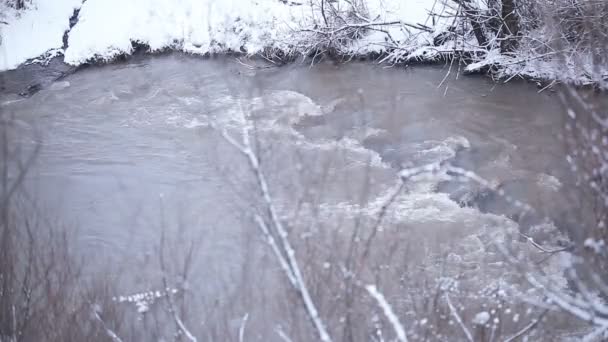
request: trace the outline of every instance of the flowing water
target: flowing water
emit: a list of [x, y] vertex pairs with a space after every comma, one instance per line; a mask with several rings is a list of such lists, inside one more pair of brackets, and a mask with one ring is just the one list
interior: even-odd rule
[[[446, 66], [387, 68], [368, 63], [293, 65], [278, 68], [248, 67], [231, 58], [201, 59], [178, 55], [136, 58], [124, 63], [87, 68], [49, 85], [28, 99], [8, 93], [0, 97], [2, 109], [26, 124], [21, 139], [41, 138], [42, 147], [28, 184], [41, 205], [59, 221], [79, 229], [77, 249], [96, 262], [121, 264], [122, 271], [137, 277], [137, 263], [153, 256], [162, 235], [170, 239], [178, 235], [186, 242], [198, 241], [197, 260], [201, 260], [204, 288], [216, 295], [240, 270], [247, 257], [248, 230], [258, 231], [245, 223], [256, 204], [253, 199], [248, 165], [239, 153], [217, 133], [224, 129], [238, 140], [244, 112], [249, 115], [258, 141], [262, 163], [281, 214], [290, 221], [306, 221], [314, 213], [318, 224], [328, 226], [362, 215], [375, 216], [393, 189], [400, 169], [444, 160], [473, 171], [507, 190], [512, 196], [535, 206], [542, 215], [529, 219], [521, 218], [508, 203], [470, 184], [464, 185], [444, 180], [418, 182], [397, 198], [387, 218], [391, 224], [406, 226], [420, 253], [454, 251], [454, 257], [464, 258], [476, 251], [466, 239], [489, 227], [517, 227], [528, 232], [542, 222], [540, 216], [549, 216], [559, 226], [569, 224], [558, 214], [571, 209], [561, 196], [570, 183], [562, 140], [563, 114], [559, 99], [549, 92], [538, 93], [534, 85], [523, 83], [496, 84], [483, 77], [449, 74]], [[185, 245], [175, 242], [175, 252]], [[332, 229], [347, 229], [338, 223]]]

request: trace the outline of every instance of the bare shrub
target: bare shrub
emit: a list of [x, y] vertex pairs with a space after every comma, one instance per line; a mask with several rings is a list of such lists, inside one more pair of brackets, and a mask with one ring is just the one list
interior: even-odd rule
[[[38, 153], [40, 144], [35, 140], [33, 146], [18, 138], [24, 131], [19, 122], [6, 113], [0, 113], [0, 166], [0, 211], [0, 340], [13, 342], [20, 341], [63, 341], [106, 340], [109, 325], [116, 328], [122, 325], [121, 313], [112, 308], [108, 293], [112, 291], [107, 283], [101, 279], [87, 279], [83, 273], [83, 264], [73, 251], [73, 241], [67, 230], [49, 220], [37, 205], [35, 198], [29, 195], [24, 184]], [[103, 316], [105, 328], [100, 325]]]

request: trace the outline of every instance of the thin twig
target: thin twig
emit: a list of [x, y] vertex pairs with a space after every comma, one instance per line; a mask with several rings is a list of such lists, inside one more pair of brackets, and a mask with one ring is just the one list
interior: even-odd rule
[[186, 336], [186, 338], [192, 342], [197, 342], [196, 338], [189, 330], [183, 322], [177, 313], [173, 299], [171, 295], [166, 276], [166, 272], [164, 264], [164, 243], [165, 245], [164, 236], [164, 213], [162, 210], [162, 204], [161, 206], [161, 222], [162, 226], [160, 246], [159, 253], [159, 258], [161, 270], [163, 287], [164, 293], [167, 300], [167, 304], [169, 312], [172, 316], [178, 328], [178, 330]]
[[104, 331], [113, 342], [123, 342], [122, 340], [114, 331], [107, 327], [105, 323], [95, 308], [94, 306], [93, 309], [93, 315], [95, 318], [101, 325]]
[[505, 340], [504, 342], [511, 342], [523, 336], [536, 327], [541, 321], [545, 315], [548, 311], [548, 309], [545, 309], [537, 318], [525, 327], [518, 332], [513, 335]]
[[239, 342], [244, 342], [244, 337], [246, 325], [250, 314], [246, 313], [243, 318], [239, 329]]
[[397, 339], [402, 342], [407, 342], [407, 337], [403, 326], [389, 304], [386, 300], [382, 293], [378, 291], [375, 285], [367, 285], [365, 288], [369, 293], [376, 301], [391, 324], [397, 336]]
[[293, 342], [293, 340], [285, 333], [281, 327], [277, 327], [275, 330], [276, 332], [279, 336], [284, 342]]
[[283, 271], [286, 275], [292, 285], [297, 288], [297, 283], [289, 264], [280, 250], [273, 235], [270, 232], [268, 227], [264, 221], [259, 215], [255, 215], [255, 219], [256, 223], [263, 233], [266, 238], [268, 243], [271, 247]]
[[544, 253], [553, 254], [561, 252], [570, 250], [572, 247], [569, 246], [561, 248], [553, 249], [548, 249], [539, 244], [530, 236], [526, 235], [523, 233], [519, 232], [519, 234], [527, 240], [530, 244]]
[[331, 342], [332, 340], [320, 316], [308, 289], [297, 260], [295, 256], [295, 252], [288, 238], [288, 234], [279, 216], [274, 204], [265, 175], [261, 169], [259, 159], [253, 148], [249, 131], [249, 123], [245, 113], [240, 102], [238, 104], [242, 118], [242, 133], [241, 131], [242, 145], [233, 139], [224, 129], [222, 132], [222, 136], [247, 158], [248, 163], [256, 179], [257, 185], [264, 203], [267, 217], [269, 221], [269, 225], [259, 225], [263, 220], [256, 220], [260, 227], [265, 226], [268, 232], [267, 236], [273, 234], [270, 230], [272, 228], [278, 237], [276, 245], [280, 252], [274, 255], [284, 255], [289, 272], [287, 272], [285, 266], [283, 269], [295, 288], [299, 293], [307, 313], [313, 324], [322, 342]]
[[469, 330], [464, 324], [456, 309], [452, 304], [449, 297], [448, 293], [446, 291], [445, 295], [446, 301], [449, 307], [450, 311], [452, 315], [460, 326], [467, 338], [469, 342], [474, 342], [473, 336]]

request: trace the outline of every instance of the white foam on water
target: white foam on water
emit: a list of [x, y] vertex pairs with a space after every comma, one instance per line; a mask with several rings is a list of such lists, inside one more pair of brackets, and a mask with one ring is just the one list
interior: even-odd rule
[[254, 98], [249, 102], [248, 106], [252, 112], [254, 112], [264, 118], [270, 119], [275, 122], [283, 122], [289, 125], [295, 124], [300, 118], [310, 116], [322, 116], [324, 113], [321, 107], [309, 97], [301, 93], [288, 90], [282, 90], [278, 91], [266, 92], [263, 96]]
[[[185, 123], [183, 127], [191, 129], [202, 126], [214, 126], [219, 129], [238, 130], [245, 124], [244, 117], [251, 115], [256, 124], [250, 123], [252, 127], [261, 132], [273, 133], [282, 135], [287, 142], [302, 149], [311, 150], [344, 152], [352, 163], [352, 167], [370, 164], [374, 167], [386, 169], [391, 167], [383, 162], [379, 154], [364, 147], [359, 140], [347, 137], [337, 140], [326, 139], [311, 141], [295, 130], [292, 125], [303, 117], [324, 115], [321, 107], [313, 101], [310, 97], [294, 91], [271, 91], [262, 96], [251, 99], [236, 99], [230, 96], [221, 97], [214, 101], [213, 105], [217, 114], [203, 118], [195, 118]], [[365, 129], [365, 136], [377, 133], [381, 130]], [[223, 107], [226, 109], [216, 110]]]
[[383, 162], [381, 156], [376, 152], [366, 148], [357, 140], [347, 137], [337, 140], [332, 140], [310, 141], [302, 137], [294, 142], [298, 147], [309, 150], [317, 150], [326, 152], [331, 151], [347, 153], [347, 157], [354, 162], [354, 166], [364, 166], [369, 164], [374, 167], [385, 169], [389, 169], [391, 166]]
[[443, 140], [429, 140], [403, 145], [398, 150], [409, 157], [403, 162], [407, 165], [413, 165], [417, 166], [444, 161], [454, 158], [459, 150], [464, 149], [468, 149], [471, 147], [469, 140], [462, 136], [451, 136]]
[[386, 189], [363, 206], [354, 203], [346, 202], [342, 202], [335, 204], [321, 204], [321, 210], [327, 215], [332, 216], [336, 214], [343, 215], [349, 218], [354, 218], [362, 215], [370, 218], [374, 218], [383, 210], [387, 203], [391, 203], [386, 213], [386, 221], [396, 224], [401, 223], [418, 224], [422, 224], [430, 222], [450, 222], [454, 223], [459, 222], [465, 222], [482, 221], [481, 217], [486, 216], [491, 214], [483, 214], [473, 208], [461, 207], [449, 198], [448, 194], [429, 192], [409, 192], [403, 191], [391, 201], [391, 198], [399, 185], [395, 185]]

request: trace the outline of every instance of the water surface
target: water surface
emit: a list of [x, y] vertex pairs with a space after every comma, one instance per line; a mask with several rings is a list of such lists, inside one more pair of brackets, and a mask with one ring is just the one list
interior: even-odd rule
[[[203, 280], [196, 287], [213, 297], [226, 290], [246, 263], [250, 239], [258, 233], [249, 221], [256, 202], [248, 166], [240, 154], [217, 133], [224, 129], [238, 139], [244, 113], [250, 116], [258, 138], [262, 163], [278, 206], [288, 222], [313, 222], [293, 236], [314, 232], [313, 225], [341, 231], [349, 228], [343, 223], [362, 215], [374, 216], [396, 183], [399, 169], [447, 160], [506, 187], [512, 195], [539, 208], [540, 213], [556, 220], [569, 204], [559, 199], [570, 182], [560, 135], [564, 122], [559, 98], [546, 91], [540, 95], [531, 83], [496, 84], [483, 77], [446, 76], [446, 66], [388, 68], [367, 63], [294, 65], [277, 68], [250, 68], [231, 58], [202, 59], [176, 55], [136, 58], [124, 63], [86, 68], [56, 82], [25, 100], [11, 93], [0, 96], [2, 109], [35, 128], [24, 130], [21, 140], [39, 136], [43, 146], [29, 182], [41, 205], [60, 221], [79, 229], [77, 249], [90, 260], [121, 265], [120, 270], [138, 278], [138, 265], [154, 257], [162, 234], [173, 241], [173, 253], [196, 241], [196, 261]], [[478, 187], [437, 180], [411, 184], [391, 209], [388, 222], [409, 229], [403, 244], [415, 244], [413, 260], [421, 260], [429, 253], [453, 252], [461, 258], [478, 251], [471, 246], [470, 236], [480, 237], [491, 227], [521, 227], [527, 231], [540, 223], [538, 217], [524, 222], [508, 204], [492, 196], [480, 196]]]

